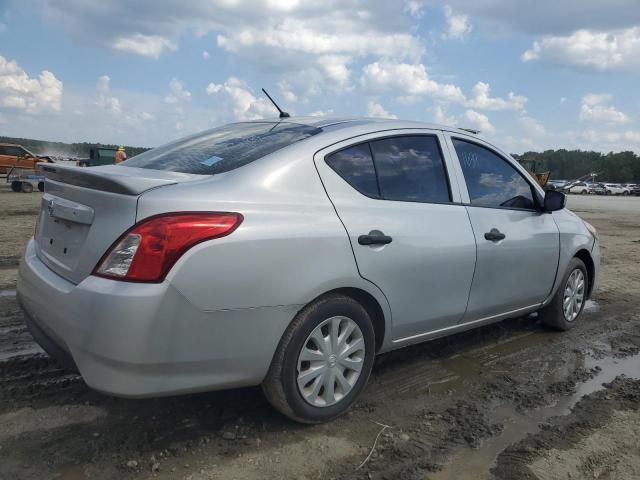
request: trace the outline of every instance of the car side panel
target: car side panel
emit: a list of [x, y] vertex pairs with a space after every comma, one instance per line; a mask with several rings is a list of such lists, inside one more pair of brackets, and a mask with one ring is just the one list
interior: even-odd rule
[[391, 317], [384, 295], [372, 284], [359, 276], [347, 234], [323, 189], [310, 157], [304, 158], [305, 152], [294, 149], [290, 156], [283, 156], [271, 162], [256, 162], [235, 171], [213, 176], [211, 180], [197, 185], [175, 185], [151, 191], [142, 195], [138, 208], [138, 220], [160, 213], [171, 211], [228, 211], [241, 213], [244, 219], [240, 227], [229, 236], [203, 243], [189, 250], [169, 273], [166, 279], [200, 311], [210, 311], [253, 308], [281, 305], [305, 305], [321, 294], [334, 289], [346, 287], [359, 288], [371, 294], [382, 306], [387, 322]]

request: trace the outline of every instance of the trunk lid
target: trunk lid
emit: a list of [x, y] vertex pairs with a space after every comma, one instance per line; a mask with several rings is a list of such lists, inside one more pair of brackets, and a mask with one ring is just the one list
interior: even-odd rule
[[152, 189], [165, 187], [182, 182], [202, 179], [204, 176], [118, 166], [91, 167], [87, 168], [47, 164], [40, 167], [46, 178], [45, 190], [37, 223], [35, 238], [37, 255], [50, 269], [74, 284], [78, 284], [88, 276], [113, 242], [136, 222], [137, 203], [141, 194]]

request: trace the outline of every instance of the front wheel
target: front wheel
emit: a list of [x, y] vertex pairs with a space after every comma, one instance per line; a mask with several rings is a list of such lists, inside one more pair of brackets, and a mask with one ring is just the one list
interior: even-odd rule
[[574, 257], [570, 262], [559, 288], [550, 303], [539, 312], [540, 318], [544, 324], [555, 329], [565, 331], [574, 327], [578, 321], [582, 313], [587, 298], [588, 288], [588, 274], [584, 262], [578, 258]]
[[262, 386], [265, 396], [276, 409], [293, 420], [304, 423], [319, 423], [333, 419], [346, 411], [364, 389], [371, 371], [375, 354], [375, 335], [369, 315], [363, 306], [351, 298], [340, 294], [332, 294], [320, 298], [299, 312], [281, 339], [269, 370]]

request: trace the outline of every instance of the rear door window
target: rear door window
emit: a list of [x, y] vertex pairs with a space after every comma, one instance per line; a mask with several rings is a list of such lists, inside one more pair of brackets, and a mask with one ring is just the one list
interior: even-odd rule
[[450, 202], [451, 198], [444, 164], [437, 137], [426, 136], [401, 136], [372, 141], [371, 145], [378, 177], [381, 197], [387, 200], [440, 203]]
[[362, 143], [336, 152], [327, 156], [325, 160], [328, 165], [349, 184], [354, 188], [365, 195], [373, 197], [379, 197], [379, 192], [373, 160], [370, 148], [368, 143]]
[[211, 175], [236, 169], [283, 148], [322, 132], [320, 128], [299, 124], [283, 122], [276, 123], [266, 122], [249, 122], [228, 125], [189, 137], [145, 152], [120, 164], [125, 166], [186, 173]]
[[503, 158], [489, 149], [477, 144], [454, 138], [452, 141], [462, 169], [470, 199], [471, 205], [484, 207], [505, 208], [534, 209], [535, 205], [531, 186], [525, 179], [522, 174]]

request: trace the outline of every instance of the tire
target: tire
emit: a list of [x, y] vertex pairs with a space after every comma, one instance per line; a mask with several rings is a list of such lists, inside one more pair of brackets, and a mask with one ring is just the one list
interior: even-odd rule
[[580, 194], [585, 195], [589, 192], [586, 190], [582, 190], [580, 193]]
[[[264, 394], [273, 407], [286, 416], [300, 423], [312, 424], [325, 422], [333, 419], [344, 413], [356, 399], [364, 388], [371, 372], [375, 355], [375, 333], [369, 315], [363, 306], [352, 298], [339, 294], [329, 294], [318, 299], [299, 312], [285, 332], [278, 346], [268, 372], [262, 384]], [[346, 369], [340, 374], [343, 380], [348, 378], [353, 382], [349, 390], [340, 387], [341, 383], [333, 376], [336, 370], [344, 369], [342, 362], [334, 355], [328, 356], [324, 350], [315, 350], [317, 344], [312, 335], [318, 332], [325, 336], [323, 328], [327, 327], [327, 335], [331, 335], [330, 327], [338, 321], [338, 332], [344, 334], [346, 328], [354, 324], [358, 327], [344, 339], [346, 348], [350, 340], [353, 347], [363, 345], [363, 352], [352, 353], [353, 357], [342, 359], [348, 362], [360, 362], [361, 370], [356, 376], [356, 370]], [[321, 371], [326, 373], [312, 375], [314, 378], [306, 386], [298, 387], [299, 377], [306, 371]], [[303, 349], [316, 355], [320, 355], [317, 360], [305, 361], [301, 357]], [[329, 383], [332, 378], [336, 395], [332, 397], [324, 385]], [[312, 404], [311, 399], [321, 404], [325, 398], [334, 398], [335, 402], [324, 405]], [[301, 392], [306, 389], [307, 399]], [[312, 392], [320, 392], [314, 398]], [[311, 368], [313, 362], [317, 368]], [[345, 394], [339, 398], [341, 391]]]
[[38, 185], [38, 189], [40, 192], [44, 192], [45, 187], [44, 182], [39, 182]]
[[[583, 261], [576, 257], [574, 257], [569, 264], [566, 272], [558, 289], [550, 303], [539, 312], [539, 316], [543, 324], [554, 329], [562, 331], [566, 331], [574, 327], [580, 319], [587, 299], [588, 285], [588, 273]], [[583, 281], [582, 294], [582, 300], [577, 310], [577, 314], [572, 318], [568, 319], [563, 306], [566, 291], [569, 287], [569, 280], [575, 272], [581, 272]]]
[[28, 182], [22, 182], [21, 189], [22, 192], [25, 193], [32, 193], [34, 189], [32, 184]]
[[11, 184], [11, 190], [16, 193], [21, 191], [21, 182], [17, 181], [13, 181]]

